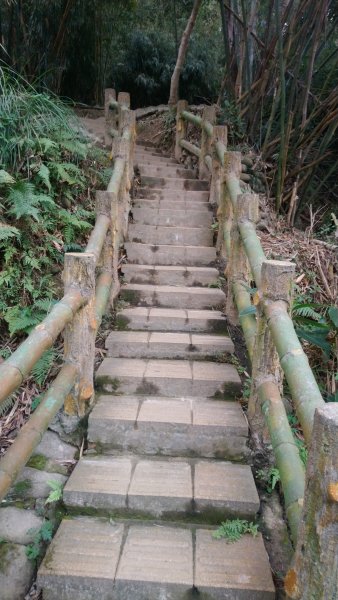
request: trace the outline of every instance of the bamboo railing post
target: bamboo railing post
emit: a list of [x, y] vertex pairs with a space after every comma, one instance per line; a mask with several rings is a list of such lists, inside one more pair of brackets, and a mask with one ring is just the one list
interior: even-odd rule
[[112, 141], [111, 130], [116, 128], [116, 115], [110, 108], [110, 100], [116, 100], [116, 94], [115, 90], [111, 88], [107, 88], [105, 91], [105, 103], [104, 107], [105, 117], [105, 146], [110, 148]]
[[227, 263], [225, 272], [228, 284], [227, 289], [226, 311], [227, 317], [232, 324], [238, 324], [238, 316], [234, 300], [234, 284], [237, 267], [236, 262], [242, 263], [241, 255], [242, 251], [240, 247], [241, 245], [235, 213], [236, 203], [232, 201], [228, 182], [234, 180], [239, 181], [241, 170], [241, 156], [239, 152], [225, 152], [224, 157], [224, 167], [223, 172], [225, 188], [225, 192], [222, 197], [223, 207], [222, 211], [224, 215], [223, 237], [225, 242], [225, 247], [227, 255]]
[[[112, 273], [112, 244], [111, 225], [102, 250], [101, 256], [99, 260], [98, 267], [101, 273], [104, 272]], [[100, 215], [105, 215], [110, 221], [111, 215], [112, 193], [105, 191], [96, 191], [96, 218]]]
[[[248, 417], [252, 430], [260, 441], [267, 439], [265, 428], [265, 422], [261, 407], [258, 391], [261, 385], [267, 382], [273, 382], [282, 395], [283, 373], [278, 356], [264, 312], [264, 304], [269, 302], [284, 301], [290, 311], [292, 300], [292, 285], [295, 269], [295, 264], [287, 261], [273, 261], [265, 260], [262, 265], [261, 274], [261, 288], [253, 299], [261, 297], [262, 302], [257, 302], [257, 330], [256, 341], [253, 355], [252, 374], [252, 386], [248, 409]], [[257, 197], [256, 216], [258, 218], [258, 197]], [[244, 194], [244, 198], [250, 195]]]
[[198, 175], [199, 179], [210, 179], [210, 172], [206, 164], [205, 160], [207, 155], [211, 155], [211, 145], [212, 137], [208, 135], [204, 127], [204, 123], [208, 122], [212, 125], [214, 124], [216, 116], [216, 106], [206, 106], [203, 110], [202, 118], [200, 154], [199, 158], [199, 162]]
[[300, 524], [297, 544], [292, 564], [285, 578], [285, 590], [289, 598], [297, 600], [332, 600], [338, 597], [338, 558], [337, 551], [338, 529], [338, 405], [334, 403], [329, 403], [316, 410], [315, 415], [306, 473], [306, 481], [304, 507]]
[[118, 110], [118, 131], [121, 133], [126, 125], [126, 120], [130, 107], [130, 94], [126, 92], [119, 92], [117, 100], [119, 105]]
[[224, 248], [225, 241], [223, 237], [224, 223], [225, 218], [223, 197], [226, 192], [226, 187], [224, 181], [224, 174], [223, 170], [224, 156], [221, 164], [220, 160], [216, 153], [215, 146], [218, 143], [223, 144], [226, 150], [227, 144], [227, 126], [214, 126], [211, 140], [212, 154], [212, 169], [209, 201], [212, 206], [217, 206], [218, 232], [216, 246], [216, 250], [222, 257], [226, 256], [226, 251]]
[[64, 261], [64, 288], [66, 293], [75, 288], [80, 290], [82, 295], [86, 300], [86, 304], [78, 311], [74, 315], [72, 322], [65, 327], [64, 334], [64, 362], [76, 365], [78, 374], [73, 390], [67, 397], [65, 403], [65, 413], [72, 415], [84, 416], [94, 392], [93, 378], [95, 350], [96, 323], [95, 314], [95, 256], [91, 253], [66, 253]]
[[182, 148], [180, 144], [181, 140], [185, 139], [186, 135], [187, 127], [187, 122], [183, 119], [181, 115], [183, 111], [187, 110], [188, 104], [186, 100], [179, 100], [177, 104], [176, 113], [176, 136], [174, 156], [177, 161], [180, 162], [182, 155]]

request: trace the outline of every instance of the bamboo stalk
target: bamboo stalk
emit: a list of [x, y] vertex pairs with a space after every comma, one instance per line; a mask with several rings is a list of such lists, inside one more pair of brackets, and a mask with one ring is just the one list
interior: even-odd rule
[[94, 254], [96, 263], [98, 262], [103, 248], [107, 233], [109, 229], [110, 225], [110, 218], [102, 214], [98, 215], [93, 229], [89, 238], [86, 248], [85, 252]]
[[181, 111], [181, 115], [182, 119], [187, 121], [199, 127], [202, 127], [202, 119], [201, 117], [190, 112], [186, 110]]
[[297, 542], [297, 538], [302, 509], [305, 486], [305, 474], [303, 465], [288, 420], [284, 405], [278, 389], [277, 385], [270, 381], [263, 381], [257, 388], [262, 410], [269, 432], [272, 447], [276, 462], [280, 475], [284, 497], [286, 514], [289, 523], [294, 544]]
[[17, 389], [46, 350], [50, 348], [67, 323], [71, 322], [75, 314], [86, 302], [86, 298], [82, 295], [80, 290], [72, 289], [64, 295], [61, 301], [54, 305], [49, 315], [38, 325], [33, 330], [28, 337], [8, 359], [0, 365], [0, 379], [1, 383], [0, 396], [0, 405], [13, 392]]
[[42, 401], [35, 411], [30, 417], [28, 421], [20, 430], [14, 442], [0, 461], [0, 501], [4, 498], [11, 485], [13, 484], [18, 474], [29, 459], [36, 447], [40, 442], [51, 421], [63, 405], [66, 398], [73, 386], [77, 375], [77, 371], [74, 365], [67, 364], [62, 367], [58, 375], [46, 393]]
[[194, 145], [186, 140], [182, 139], [181, 141], [180, 139], [180, 146], [189, 152], [199, 157], [200, 155], [201, 150], [195, 145]]

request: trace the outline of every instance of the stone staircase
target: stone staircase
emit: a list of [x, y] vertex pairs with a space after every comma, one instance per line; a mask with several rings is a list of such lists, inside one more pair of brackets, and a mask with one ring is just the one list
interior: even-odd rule
[[96, 374], [97, 400], [89, 418], [88, 441], [95, 454], [89, 453], [80, 460], [64, 488], [64, 502], [73, 518], [63, 520], [39, 570], [38, 579], [45, 600], [185, 600], [196, 598], [203, 600], [273, 600], [274, 590], [268, 559], [261, 536], [245, 536], [233, 545], [212, 536], [215, 526], [227, 518], [255, 519], [260, 504], [250, 467], [246, 464], [248, 429], [245, 417], [235, 398], [242, 386], [234, 365], [224, 361], [233, 353], [233, 344], [227, 333], [225, 319], [221, 311], [224, 304], [224, 293], [216, 287], [218, 271], [212, 266], [216, 258], [210, 226], [212, 218], [208, 201], [208, 182], [195, 180], [193, 173], [148, 146], [137, 145], [136, 159], [142, 178], [142, 186], [134, 203], [128, 241], [125, 245], [129, 262], [125, 265], [121, 297], [130, 304], [116, 315], [117, 330], [111, 332], [106, 341], [107, 354]]

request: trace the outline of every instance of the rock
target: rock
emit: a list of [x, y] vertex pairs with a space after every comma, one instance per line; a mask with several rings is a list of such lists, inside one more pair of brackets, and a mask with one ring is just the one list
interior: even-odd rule
[[31, 498], [46, 498], [52, 490], [48, 483], [50, 481], [56, 481], [63, 485], [67, 481], [67, 477], [57, 473], [53, 473], [42, 471], [29, 467], [25, 467], [20, 474], [10, 492], [11, 495], [22, 499]]
[[37, 516], [34, 511], [21, 509], [14, 507], [6, 507], [0, 509], [0, 539], [18, 544], [30, 544], [33, 540], [34, 534], [28, 531], [32, 529], [39, 529], [43, 522], [43, 518]]
[[74, 459], [74, 457], [77, 451], [77, 448], [61, 440], [57, 433], [48, 430], [43, 436], [42, 440], [35, 450], [33, 455], [42, 455], [51, 460], [58, 461], [65, 461]]
[[34, 572], [34, 563], [27, 558], [25, 546], [11, 543], [2, 543], [0, 546], [0, 580], [1, 600], [19, 600], [23, 598], [29, 589]]

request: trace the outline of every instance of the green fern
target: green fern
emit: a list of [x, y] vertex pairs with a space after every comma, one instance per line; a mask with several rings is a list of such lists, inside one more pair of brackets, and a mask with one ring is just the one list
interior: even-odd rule
[[0, 222], [0, 243], [9, 239], [10, 238], [14, 237], [19, 238], [20, 236], [20, 232], [16, 227], [5, 224]]
[[232, 520], [227, 520], [221, 523], [220, 527], [213, 533], [213, 538], [220, 539], [225, 538], [229, 544], [237, 541], [246, 533], [250, 534], [255, 538], [258, 534], [258, 525], [248, 521], [239, 519]]
[[50, 193], [51, 190], [50, 173], [49, 169], [45, 164], [41, 164], [37, 174], [38, 178], [44, 183]]
[[6, 171], [2, 169], [0, 169], [0, 185], [12, 185], [14, 182], [15, 184], [15, 179]]
[[32, 370], [32, 374], [37, 384], [40, 386], [44, 384], [47, 378], [51, 368], [55, 362], [57, 357], [56, 351], [52, 347], [45, 352], [33, 368]]
[[13, 406], [15, 402], [15, 396], [11, 395], [2, 402], [0, 408], [0, 417], [4, 416]]

